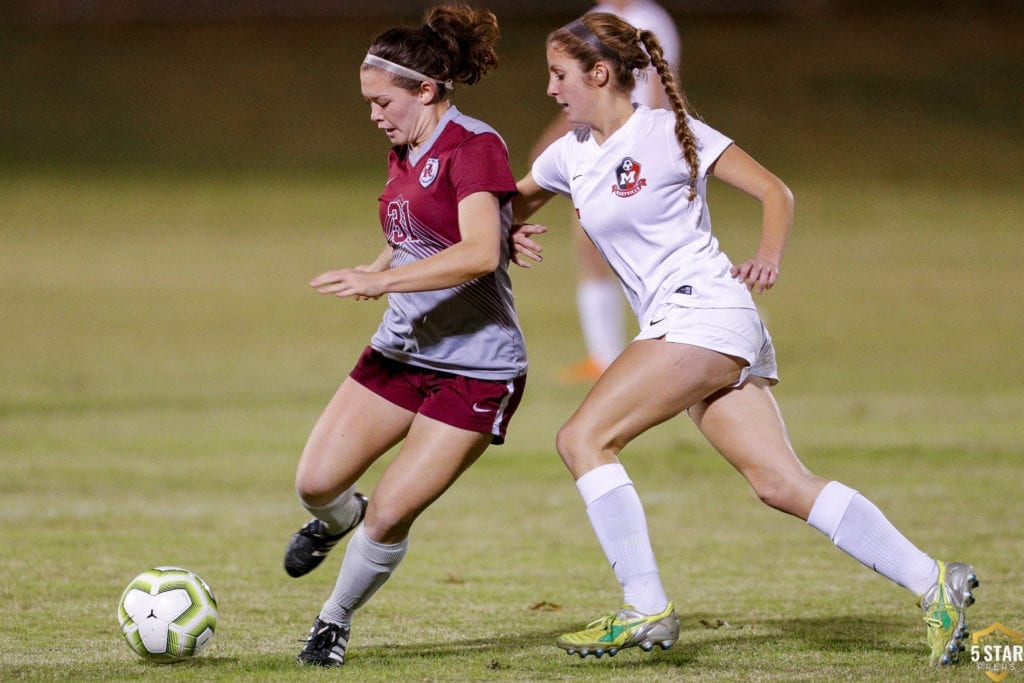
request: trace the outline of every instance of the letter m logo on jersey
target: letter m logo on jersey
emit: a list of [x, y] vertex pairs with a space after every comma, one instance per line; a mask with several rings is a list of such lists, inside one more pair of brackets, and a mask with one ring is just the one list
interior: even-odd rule
[[629, 197], [638, 193], [646, 184], [646, 180], [640, 176], [641, 172], [641, 165], [631, 157], [626, 157], [620, 161], [615, 170], [616, 183], [611, 188], [614, 193], [620, 197]]
[[410, 228], [411, 220], [410, 221], [409, 201], [400, 196], [388, 203], [386, 214], [387, 223], [385, 233], [388, 243], [395, 245], [410, 241], [417, 241]]

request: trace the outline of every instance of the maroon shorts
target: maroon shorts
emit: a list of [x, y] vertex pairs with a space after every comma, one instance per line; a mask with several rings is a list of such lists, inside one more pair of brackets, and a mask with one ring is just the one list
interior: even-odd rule
[[482, 380], [418, 367], [390, 359], [367, 346], [349, 376], [368, 389], [400, 407], [458, 428], [492, 435], [492, 444], [500, 444], [504, 442], [507, 425], [521, 400], [526, 380], [525, 375], [510, 380]]

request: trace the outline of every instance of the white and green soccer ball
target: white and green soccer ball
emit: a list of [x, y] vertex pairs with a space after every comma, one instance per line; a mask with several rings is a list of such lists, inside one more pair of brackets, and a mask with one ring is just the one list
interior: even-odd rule
[[145, 659], [160, 663], [168, 663], [184, 660], [199, 654], [213, 637], [218, 618], [216, 598], [204, 580], [191, 571], [177, 567], [162, 566], [143, 572], [130, 582], [119, 600], [118, 615], [123, 635], [132, 650]]

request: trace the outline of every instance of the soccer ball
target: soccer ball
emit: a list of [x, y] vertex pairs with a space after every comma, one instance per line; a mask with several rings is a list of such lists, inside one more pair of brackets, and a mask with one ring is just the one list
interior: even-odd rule
[[160, 663], [168, 663], [184, 660], [200, 653], [213, 637], [218, 617], [216, 600], [204, 580], [189, 570], [176, 567], [162, 566], [143, 572], [130, 582], [119, 600], [118, 615], [123, 635], [132, 650], [145, 659]]

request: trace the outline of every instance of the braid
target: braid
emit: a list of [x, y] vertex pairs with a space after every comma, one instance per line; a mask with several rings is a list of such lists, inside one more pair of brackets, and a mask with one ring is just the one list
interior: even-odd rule
[[699, 162], [694, 136], [687, 120], [689, 109], [685, 94], [678, 86], [674, 75], [664, 56], [663, 50], [657, 38], [651, 31], [643, 30], [639, 32], [639, 39], [644, 45], [658, 74], [676, 117], [675, 133], [683, 152], [683, 157], [689, 169], [690, 177], [690, 186], [689, 198], [691, 202], [696, 196]]

